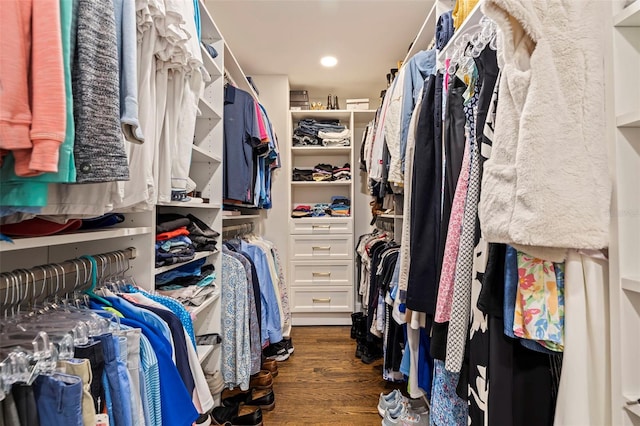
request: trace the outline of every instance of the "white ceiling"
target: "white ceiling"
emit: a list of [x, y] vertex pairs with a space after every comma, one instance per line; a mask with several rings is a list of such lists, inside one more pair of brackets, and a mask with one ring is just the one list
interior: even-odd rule
[[[386, 75], [405, 55], [433, 4], [433, 0], [206, 0], [206, 4], [232, 51], [246, 74], [288, 74], [292, 89], [307, 89], [312, 100], [322, 100], [325, 104], [328, 93], [340, 96], [340, 106], [344, 108], [345, 98], [370, 98], [372, 107], [377, 106], [380, 92], [386, 85]], [[339, 64], [332, 68], [323, 68], [319, 62], [321, 57], [328, 55], [336, 56]]]

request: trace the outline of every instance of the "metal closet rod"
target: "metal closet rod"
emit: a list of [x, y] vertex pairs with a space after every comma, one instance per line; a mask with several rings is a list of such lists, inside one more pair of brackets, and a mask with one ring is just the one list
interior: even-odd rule
[[[16, 279], [20, 285], [28, 283], [30, 286], [41, 281], [61, 279], [64, 274], [64, 280], [66, 284], [75, 283], [76, 275], [81, 275], [77, 278], [83, 278], [91, 272], [91, 262], [87, 259], [80, 258], [58, 263], [54, 263], [38, 266], [28, 269], [18, 269], [0, 274], [0, 293], [14, 285]], [[98, 279], [115, 272], [112, 266], [126, 259], [126, 265], [122, 265], [125, 269], [117, 271], [118, 273], [123, 272], [130, 266], [128, 260], [137, 258], [137, 249], [133, 247], [129, 248], [101, 254], [92, 255], [97, 264]]]
[[233, 235], [237, 236], [253, 232], [255, 228], [253, 222], [249, 223], [245, 223], [237, 225], [227, 226], [223, 227], [223, 236], [229, 236], [229, 234], [233, 234]]

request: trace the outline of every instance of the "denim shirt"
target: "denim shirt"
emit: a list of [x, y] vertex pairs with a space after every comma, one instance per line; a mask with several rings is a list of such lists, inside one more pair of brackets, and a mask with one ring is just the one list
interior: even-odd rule
[[277, 297], [269, 270], [266, 254], [260, 247], [250, 244], [245, 241], [241, 241], [241, 250], [247, 253], [251, 258], [255, 265], [259, 280], [261, 297], [261, 325], [261, 334], [263, 347], [268, 341], [272, 344], [282, 340], [282, 329]]
[[405, 168], [405, 156], [408, 134], [409, 125], [413, 111], [424, 83], [425, 77], [436, 72], [436, 53], [435, 49], [424, 51], [420, 51], [407, 61], [407, 75], [404, 80], [404, 88], [402, 98], [401, 127], [401, 148], [400, 148], [402, 164], [402, 172]]

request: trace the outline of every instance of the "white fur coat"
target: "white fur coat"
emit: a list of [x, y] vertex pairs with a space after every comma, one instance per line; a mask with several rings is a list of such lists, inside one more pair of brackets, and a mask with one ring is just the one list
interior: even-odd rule
[[492, 153], [484, 168], [479, 213], [483, 235], [488, 241], [508, 243], [531, 255], [557, 261], [564, 259], [565, 248], [582, 248], [599, 249], [608, 245], [611, 184], [608, 171], [604, 113], [603, 29], [601, 1], [593, 0], [487, 0], [483, 6], [485, 14], [496, 21], [503, 33], [502, 69]]

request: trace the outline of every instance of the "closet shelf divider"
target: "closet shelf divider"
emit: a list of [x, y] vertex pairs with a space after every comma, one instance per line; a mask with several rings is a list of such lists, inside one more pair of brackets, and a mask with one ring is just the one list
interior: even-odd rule
[[617, 127], [622, 128], [640, 128], [640, 110], [636, 110], [631, 112], [619, 115], [616, 118], [616, 123]]
[[346, 155], [350, 154], [351, 150], [351, 146], [341, 146], [339, 147], [292, 147], [291, 150], [292, 154], [297, 155], [313, 155], [311, 156], [322, 155], [342, 154]]
[[204, 3], [204, 0], [199, 0], [198, 3], [200, 15], [202, 39], [208, 42], [213, 42], [218, 41], [224, 39], [207, 8]]
[[209, 251], [197, 252], [193, 259], [189, 261], [160, 267], [154, 269], [155, 276], [157, 275], [171, 270], [188, 264], [215, 254], [219, 253], [217, 250], [215, 251]]
[[640, 2], [636, 1], [626, 7], [616, 15], [614, 17], [613, 21], [615, 27], [640, 27]]
[[223, 75], [223, 72], [210, 55], [202, 43], [200, 46], [201, 50], [201, 54], [203, 59], [203, 63], [205, 68], [211, 77], [211, 82], [215, 81], [215, 80]]
[[195, 144], [193, 144], [192, 151], [193, 149], [192, 156], [192, 162], [197, 163], [221, 163], [222, 159], [218, 156], [202, 148]]
[[13, 238], [13, 243], [2, 241], [0, 243], [0, 252], [6, 252], [16, 250], [35, 248], [39, 247], [54, 246], [102, 240], [148, 234], [152, 232], [152, 227], [124, 227], [122, 228], [116, 228], [92, 230], [78, 231], [73, 233], [53, 235], [48, 236], [23, 238], [19, 237]]
[[196, 350], [198, 357], [200, 363], [202, 363], [208, 356], [212, 354], [214, 349], [214, 345], [198, 345], [197, 347], [196, 345]]
[[223, 221], [228, 220], [248, 220], [258, 219], [262, 216], [258, 215], [244, 215], [228, 216], [224, 216], [223, 214]]
[[640, 277], [621, 277], [621, 285], [623, 289], [634, 292], [639, 293], [640, 293]]
[[222, 117], [208, 101], [204, 98], [200, 98], [198, 106], [199, 114], [197, 118], [202, 119], [221, 119]]
[[219, 292], [217, 295], [207, 298], [201, 305], [192, 307], [186, 307], [189, 312], [189, 313], [196, 316], [207, 309], [210, 306], [217, 300], [219, 299]]
[[349, 186], [351, 185], [351, 181], [322, 181], [318, 182], [314, 181], [313, 182], [307, 181], [292, 181], [291, 184], [295, 186]]

